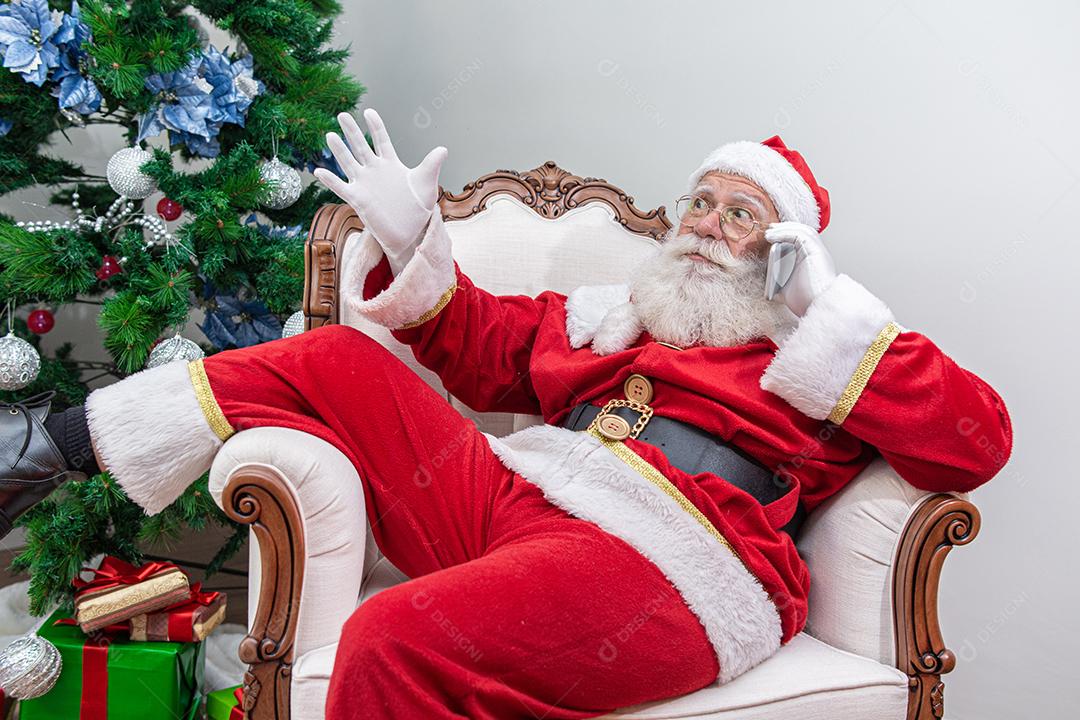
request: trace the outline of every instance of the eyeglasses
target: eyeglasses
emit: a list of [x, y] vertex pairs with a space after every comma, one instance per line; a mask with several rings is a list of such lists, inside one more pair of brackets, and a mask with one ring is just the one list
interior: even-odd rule
[[[721, 214], [720, 222], [723, 230], [725, 225], [729, 235], [735, 239], [740, 240], [750, 235], [760, 223], [756, 219], [751, 211], [741, 206], [724, 206], [720, 208]], [[717, 208], [705, 198], [697, 195], [686, 195], [678, 199], [675, 205], [676, 215], [680, 222], [692, 228]]]

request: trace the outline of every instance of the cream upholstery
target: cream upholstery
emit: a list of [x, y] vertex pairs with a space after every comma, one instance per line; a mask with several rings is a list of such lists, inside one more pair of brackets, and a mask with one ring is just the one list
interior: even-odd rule
[[835, 647], [891, 665], [896, 663], [895, 635], [893, 626], [892, 573], [898, 539], [913, 511], [929, 493], [915, 488], [901, 478], [879, 457], [851, 483], [810, 515], [801, 529], [797, 544], [812, 573], [807, 632]]
[[[719, 718], [744, 720], [774, 718], [906, 718], [907, 677], [892, 666], [894, 649], [890, 593], [892, 566], [898, 539], [906, 520], [925, 493], [906, 485], [882, 460], [877, 462], [806, 520], [798, 544], [813, 574], [808, 629], [766, 662], [726, 685], [709, 687], [685, 697], [621, 711], [611, 718]], [[227, 442], [214, 463], [210, 484], [217, 500], [229, 474], [243, 461], [275, 466], [292, 482], [304, 517], [309, 556], [305, 579], [292, 689], [292, 720], [320, 719], [340, 627], [356, 606], [379, 590], [406, 579], [376, 550], [369, 528], [363, 531], [363, 497], [356, 472], [338, 451], [322, 441], [291, 430], [260, 428], [240, 432]], [[655, 241], [630, 233], [613, 220], [613, 213], [600, 203], [572, 210], [556, 221], [546, 220], [517, 201], [504, 196], [493, 199], [484, 213], [447, 224], [459, 266], [477, 285], [497, 294], [536, 294], [548, 288], [567, 293], [579, 285], [623, 282], [630, 268], [656, 246]], [[442, 393], [438, 377], [416, 363], [409, 349], [396, 342], [384, 328], [369, 324], [342, 306], [342, 322], [358, 327], [381, 342]], [[479, 414], [448, 398], [483, 430], [499, 436], [541, 420], [534, 416]], [[257, 545], [252, 541], [251, 596], [255, 599], [259, 582]]]
[[[802, 632], [771, 659], [724, 686], [712, 685], [697, 692], [667, 701], [637, 706], [604, 717], [631, 720], [658, 720], [666, 718], [707, 718], [749, 720], [787, 718], [806, 720], [864, 720], [868, 718], [904, 718], [908, 693], [906, 676], [895, 668], [830, 646]], [[300, 685], [307, 696], [317, 686], [325, 694], [337, 646], [337, 642], [304, 655], [294, 668], [294, 693]], [[405, 580], [403, 575], [383, 557], [368, 571], [361, 597], [361, 603], [379, 591]]]
[[[269, 427], [236, 433], [220, 450], [211, 469], [209, 488], [216, 502], [221, 505], [221, 493], [230, 473], [241, 464], [256, 464], [274, 467], [288, 479], [305, 519], [305, 544], [307, 551], [307, 573], [301, 596], [300, 623], [295, 643], [297, 653], [301, 654], [336, 641], [340, 634], [340, 628], [356, 606], [353, 602], [340, 602], [341, 596], [357, 598], [362, 580], [354, 571], [338, 576], [338, 569], [361, 567], [364, 561], [366, 527], [363, 493], [358, 474], [350, 461], [328, 442], [303, 432], [285, 428]], [[253, 571], [249, 577], [249, 597], [256, 598], [259, 587], [259, 551], [257, 542], [249, 542], [249, 564]], [[249, 624], [253, 617], [256, 605], [253, 601], [249, 606]]]

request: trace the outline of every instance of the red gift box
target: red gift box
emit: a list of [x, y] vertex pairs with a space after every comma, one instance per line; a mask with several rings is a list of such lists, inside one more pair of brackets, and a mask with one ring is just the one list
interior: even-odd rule
[[133, 640], [185, 642], [201, 641], [224, 620], [226, 609], [226, 593], [214, 591], [208, 592], [201, 591], [201, 582], [191, 586], [189, 598], [153, 613], [136, 615], [130, 619], [130, 636]]

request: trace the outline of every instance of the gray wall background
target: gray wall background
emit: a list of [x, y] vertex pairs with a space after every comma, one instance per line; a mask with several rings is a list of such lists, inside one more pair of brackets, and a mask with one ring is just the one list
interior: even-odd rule
[[671, 204], [704, 156], [723, 141], [781, 136], [804, 155], [833, 200], [833, 220], [823, 235], [839, 266], [888, 302], [902, 324], [925, 333], [956, 360], [994, 384], [1010, 408], [1016, 436], [1013, 458], [1000, 475], [973, 494], [985, 521], [977, 541], [952, 553], [945, 568], [941, 599], [946, 640], [959, 658], [958, 669], [946, 678], [948, 715], [955, 720], [1071, 716], [1080, 702], [1080, 675], [1072, 648], [1080, 625], [1074, 610], [1080, 600], [1072, 516], [1080, 495], [1070, 448], [1079, 427], [1075, 283], [1080, 255], [1075, 219], [1080, 213], [1080, 143], [1077, 138], [1080, 5], [1066, 2], [993, 3], [908, 1], [849, 3], [583, 2], [509, 3], [358, 2], [350, 5], [338, 37], [352, 41], [354, 71], [371, 88], [365, 103], [381, 111], [402, 158], [414, 165], [435, 144], [449, 148], [442, 184], [452, 190], [494, 168], [530, 169], [551, 158], [573, 172], [603, 177], [632, 191], [640, 208]]
[[[736, 138], [760, 140], [777, 133], [803, 153], [833, 200], [833, 220], [823, 236], [840, 266], [890, 304], [901, 324], [925, 333], [959, 362], [991, 382], [1009, 405], [1016, 433], [1013, 459], [1000, 475], [973, 495], [985, 521], [978, 540], [949, 557], [940, 600], [947, 643], [959, 657], [958, 669], [946, 678], [949, 718], [1073, 717], [1080, 695], [1074, 651], [1080, 595], [1073, 519], [1080, 495], [1071, 449], [1078, 428], [1074, 281], [1080, 257], [1075, 219], [1080, 213], [1080, 143], [1076, 136], [1079, 6], [1070, 2], [992, 3], [911, 1], [848, 3], [583, 2], [497, 3], [373, 2], [348, 2], [336, 39], [352, 45], [351, 71], [370, 88], [364, 104], [379, 109], [403, 160], [414, 165], [435, 144], [450, 148], [441, 183], [450, 190], [496, 168], [530, 169], [551, 158], [573, 172], [605, 178], [633, 192], [640, 208], [671, 205], [702, 158], [717, 145]], [[56, 149], [101, 169], [120, 143], [108, 133], [86, 132], [71, 147], [60, 137]], [[80, 308], [62, 313], [52, 343], [69, 336], [92, 340], [92, 313]], [[56, 217], [56, 213], [29, 205], [35, 194], [23, 193], [0, 206], [23, 217]]]

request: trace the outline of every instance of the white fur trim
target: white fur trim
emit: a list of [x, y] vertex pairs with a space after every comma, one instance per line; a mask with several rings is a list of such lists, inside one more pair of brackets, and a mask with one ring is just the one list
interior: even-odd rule
[[837, 403], [867, 351], [884, 327], [894, 320], [892, 312], [882, 301], [849, 276], [841, 273], [810, 305], [795, 330], [778, 344], [780, 348], [760, 379], [760, 387], [783, 398], [798, 410], [815, 419], [826, 419]]
[[622, 351], [633, 344], [642, 333], [643, 326], [632, 303], [628, 301], [612, 308], [604, 316], [597, 330], [592, 343], [593, 353], [599, 355], [607, 355]]
[[591, 341], [593, 354], [606, 355], [622, 351], [633, 344], [641, 334], [643, 327], [630, 300], [629, 286], [625, 284], [579, 286], [569, 294], [565, 305], [566, 313], [566, 331], [572, 348], [580, 348]]
[[602, 320], [610, 309], [628, 300], [630, 296], [629, 286], [624, 284], [581, 286], [570, 292], [565, 303], [566, 315], [566, 328], [571, 347], [580, 348], [593, 339]]
[[88, 397], [85, 405], [89, 430], [95, 446], [110, 473], [131, 499], [152, 516], [169, 505], [209, 468], [216, 453], [223, 443], [211, 428], [197, 400], [186, 362], [175, 361], [158, 367], [137, 372], [121, 381], [93, 391]]
[[820, 209], [808, 184], [789, 162], [780, 153], [765, 145], [751, 141], [736, 141], [721, 146], [712, 152], [690, 177], [689, 190], [692, 191], [707, 172], [716, 171], [734, 174], [751, 180], [767, 193], [774, 203], [781, 221], [797, 221], [818, 229], [820, 220]]
[[434, 213], [415, 252], [399, 275], [395, 277], [387, 288], [369, 300], [363, 300], [363, 286], [368, 273], [380, 262], [384, 253], [372, 233], [366, 229], [347, 243], [342, 264], [342, 291], [353, 310], [372, 322], [394, 330], [415, 321], [436, 306], [440, 299], [456, 280], [451, 241], [440, 214]]
[[739, 559], [661, 489], [632, 469], [595, 438], [585, 433], [550, 425], [536, 425], [501, 438], [484, 433], [495, 454], [508, 467], [539, 487], [553, 504], [626, 541], [659, 568], [673, 584], [705, 628], [720, 664], [720, 682], [729, 681], [772, 655], [779, 647], [783, 633], [778, 610], [758, 580], [746, 570]]

